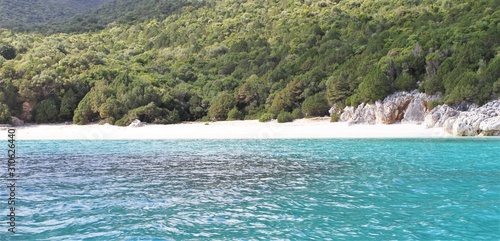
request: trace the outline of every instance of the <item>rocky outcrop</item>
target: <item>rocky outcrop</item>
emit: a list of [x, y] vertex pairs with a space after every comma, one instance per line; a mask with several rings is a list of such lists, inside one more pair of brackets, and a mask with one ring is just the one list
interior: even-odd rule
[[144, 126], [144, 123], [137, 119], [135, 119], [135, 120], [131, 122], [131, 124], [127, 127], [140, 127]]
[[427, 103], [438, 98], [435, 96], [429, 96], [423, 93], [419, 93], [415, 91], [412, 92], [399, 92], [389, 96], [382, 101], [378, 101], [373, 104], [360, 104], [357, 108], [351, 107], [346, 107], [340, 117], [340, 121], [348, 122], [350, 124], [392, 124], [398, 122], [421, 124], [424, 120], [427, 113]]
[[[350, 124], [375, 124], [376, 122], [376, 116], [375, 111], [376, 109], [374, 105], [366, 104], [362, 104], [357, 107], [357, 108], [353, 110], [352, 117], [348, 122]], [[341, 114], [341, 118], [342, 120], [342, 116]]]
[[480, 107], [474, 104], [463, 103], [454, 108], [447, 105], [440, 105], [433, 109], [426, 117], [424, 123], [427, 128], [437, 127], [443, 127], [445, 131], [457, 136], [474, 136], [479, 135], [490, 136], [494, 135], [496, 136], [500, 135], [500, 99], [498, 100], [492, 101]]
[[[345, 107], [338, 121], [347, 122], [351, 125], [354, 124], [391, 124], [399, 122], [404, 123], [423, 124], [428, 128], [432, 128], [437, 127], [442, 128], [450, 134], [458, 136], [474, 136], [478, 135], [491, 136], [500, 136], [500, 99], [492, 101], [480, 107], [472, 103], [463, 102], [453, 107], [446, 105], [440, 105], [429, 111], [427, 108], [429, 101], [439, 100], [438, 96], [431, 96], [415, 91], [411, 92], [399, 92], [387, 97], [382, 101], [378, 101], [373, 104], [362, 104], [357, 107]], [[338, 110], [330, 110], [333, 112]]]
[[420, 124], [424, 122], [426, 116], [428, 111], [427, 105], [428, 99], [423, 98], [419, 97], [416, 97], [410, 102], [405, 111], [402, 121], [404, 123]]
[[11, 117], [11, 121], [13, 126], [22, 126], [26, 123], [24, 121], [16, 117], [12, 116]]

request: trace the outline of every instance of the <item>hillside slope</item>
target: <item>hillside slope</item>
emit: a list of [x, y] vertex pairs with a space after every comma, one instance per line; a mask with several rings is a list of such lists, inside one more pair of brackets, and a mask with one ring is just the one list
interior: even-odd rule
[[113, 0], [30, 0], [0, 0], [0, 28], [6, 28], [20, 30], [25, 30], [32, 29], [32, 27], [57, 19], [67, 19], [77, 14], [85, 13], [86, 12]]
[[94, 24], [102, 21], [104, 29], [96, 32], [44, 35], [6, 31], [1, 32], [0, 49], [0, 120], [8, 121], [11, 114], [26, 120], [40, 123], [72, 120], [81, 124], [100, 119], [113, 124], [124, 125], [136, 118], [153, 123], [171, 123], [185, 120], [210, 119], [255, 119], [268, 112], [275, 115], [283, 111], [319, 115], [326, 114], [329, 105], [355, 105], [380, 99], [395, 91], [418, 89], [429, 94], [442, 93], [442, 101], [452, 104], [464, 101], [480, 103], [500, 97], [500, 13], [498, 0], [460, 1], [441, 0], [433, 1], [346, 0], [340, 1], [229, 1], [192, 1], [180, 2], [159, 17], [140, 18], [147, 13], [163, 9], [140, 8], [147, 5], [137, 5], [133, 15], [109, 23], [104, 17], [95, 19]]

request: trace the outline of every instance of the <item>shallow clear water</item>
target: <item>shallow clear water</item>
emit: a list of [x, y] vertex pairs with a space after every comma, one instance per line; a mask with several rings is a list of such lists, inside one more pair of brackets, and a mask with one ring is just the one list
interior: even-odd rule
[[[374, 139], [288, 140], [98, 141], [18, 141], [18, 163], [16, 235], [7, 232], [7, 188], [1, 191], [3, 221], [0, 232], [0, 240], [268, 240], [389, 240], [500, 240], [500, 139]], [[7, 169], [5, 164], [0, 171], [2, 177], [6, 177]]]

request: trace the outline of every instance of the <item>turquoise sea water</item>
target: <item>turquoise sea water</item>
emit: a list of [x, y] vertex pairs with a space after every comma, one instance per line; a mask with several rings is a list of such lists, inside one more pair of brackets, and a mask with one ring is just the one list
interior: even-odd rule
[[[500, 240], [500, 139], [469, 139], [342, 139], [320, 140], [240, 140], [122, 141], [18, 141], [17, 152], [18, 156], [17, 171], [16, 235], [7, 232], [7, 180], [1, 192], [2, 223], [0, 233], [0, 240]], [[0, 173], [4, 178], [7, 173], [6, 165], [2, 165]]]

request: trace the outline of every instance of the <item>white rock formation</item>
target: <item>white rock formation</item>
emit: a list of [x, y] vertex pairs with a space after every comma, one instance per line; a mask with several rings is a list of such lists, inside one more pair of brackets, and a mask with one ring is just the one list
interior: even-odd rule
[[136, 119], [127, 127], [140, 127], [144, 126], [144, 122], [143, 124], [140, 120]]
[[448, 132], [457, 136], [467, 136], [484, 135], [488, 136], [495, 135], [500, 135], [500, 99], [490, 102], [480, 107], [476, 105], [469, 105], [466, 107], [458, 105], [458, 107], [465, 111], [460, 111], [445, 105], [438, 106], [432, 110], [426, 118], [424, 123], [428, 128], [437, 127], [443, 127]]
[[427, 102], [438, 98], [435, 96], [429, 96], [423, 93], [419, 93], [416, 91], [411, 92], [398, 92], [385, 98], [383, 101], [378, 101], [373, 104], [360, 104], [357, 108], [351, 107], [346, 107], [343, 112], [339, 120], [353, 124], [390, 124], [398, 122], [402, 122], [420, 124], [424, 121], [425, 116], [427, 113]]
[[387, 97], [382, 101], [378, 101], [373, 104], [361, 104], [357, 107], [345, 107], [339, 119], [342, 122], [348, 122], [349, 125], [356, 124], [390, 124], [399, 122], [417, 124], [423, 124], [428, 128], [441, 127], [446, 131], [456, 136], [495, 135], [500, 135], [500, 99], [492, 101], [480, 107], [474, 104], [464, 102], [454, 107], [446, 105], [441, 105], [436, 107], [430, 111], [427, 108], [427, 103], [438, 99], [438, 96], [430, 96], [414, 91], [412, 92], [399, 92]]

